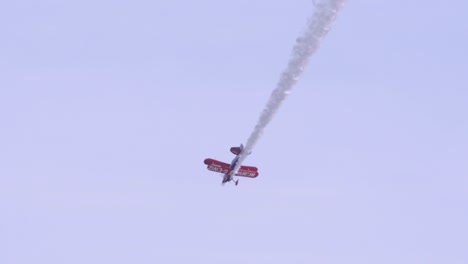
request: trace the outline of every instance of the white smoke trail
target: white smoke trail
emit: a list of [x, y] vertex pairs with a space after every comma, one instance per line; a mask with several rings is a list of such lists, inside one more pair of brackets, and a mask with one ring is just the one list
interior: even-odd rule
[[308, 21], [306, 30], [301, 36], [297, 38], [296, 43], [294, 47], [287, 67], [282, 74], [277, 86], [273, 91], [267, 104], [262, 112], [258, 121], [252, 133], [246, 142], [245, 149], [240, 156], [236, 166], [233, 171], [234, 175], [238, 170], [247, 156], [246, 153], [250, 153], [261, 136], [264, 130], [290, 92], [304, 70], [311, 56], [318, 48], [320, 43], [330, 29], [345, 1], [346, 0], [324, 0], [319, 3], [315, 3], [315, 8], [314, 12]]

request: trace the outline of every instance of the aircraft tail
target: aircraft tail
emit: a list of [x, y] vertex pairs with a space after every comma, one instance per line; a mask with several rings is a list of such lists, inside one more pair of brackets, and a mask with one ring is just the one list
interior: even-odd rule
[[[241, 143], [239, 147], [231, 147], [230, 150], [234, 155], [239, 155], [244, 149], [244, 145]], [[248, 155], [252, 153], [252, 152], [251, 150], [248, 154]]]
[[234, 155], [238, 155], [242, 152], [244, 148], [243, 144], [240, 144], [240, 147], [231, 147], [230, 150]]

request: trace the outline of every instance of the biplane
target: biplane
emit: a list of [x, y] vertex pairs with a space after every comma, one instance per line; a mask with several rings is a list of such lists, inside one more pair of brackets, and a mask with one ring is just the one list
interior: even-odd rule
[[253, 178], [257, 177], [259, 174], [257, 168], [252, 166], [240, 166], [239, 170], [234, 175], [234, 170], [237, 164], [239, 157], [244, 150], [243, 144], [241, 144], [240, 147], [231, 147], [230, 150], [236, 156], [230, 164], [219, 161], [214, 159], [208, 158], [203, 161], [207, 166], [208, 170], [224, 174], [222, 182], [223, 186], [227, 182], [233, 181], [237, 185], [240, 180], [234, 180], [234, 176], [237, 176]]

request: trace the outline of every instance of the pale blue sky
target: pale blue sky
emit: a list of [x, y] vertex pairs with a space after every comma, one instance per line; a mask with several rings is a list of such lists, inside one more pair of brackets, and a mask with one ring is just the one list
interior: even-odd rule
[[288, 60], [293, 45], [313, 8], [312, 1], [145, 1], [41, 1], [22, 0], [0, 2], [0, 264], [45, 263], [261, 263], [468, 263], [468, 26], [466, 1], [348, 1], [331, 31], [245, 164], [258, 166], [260, 175], [257, 179], [241, 178], [238, 186], [220, 186], [221, 176], [206, 170], [203, 160], [208, 157], [231, 161], [230, 147], [245, 142]]

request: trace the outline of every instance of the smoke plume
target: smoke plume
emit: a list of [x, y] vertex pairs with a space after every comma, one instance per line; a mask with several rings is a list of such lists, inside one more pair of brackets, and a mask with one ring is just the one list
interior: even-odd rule
[[292, 51], [291, 57], [285, 70], [284, 70], [276, 87], [273, 91], [266, 105], [261, 114], [255, 127], [245, 145], [245, 149], [241, 154], [236, 167], [234, 168], [233, 173], [237, 172], [250, 151], [251, 152], [262, 135], [265, 128], [272, 119], [296, 83], [303, 72], [310, 58], [318, 48], [322, 40], [329, 31], [345, 1], [346, 0], [323, 0], [318, 3], [314, 3], [315, 7], [314, 12], [308, 20], [306, 30], [297, 39]]

